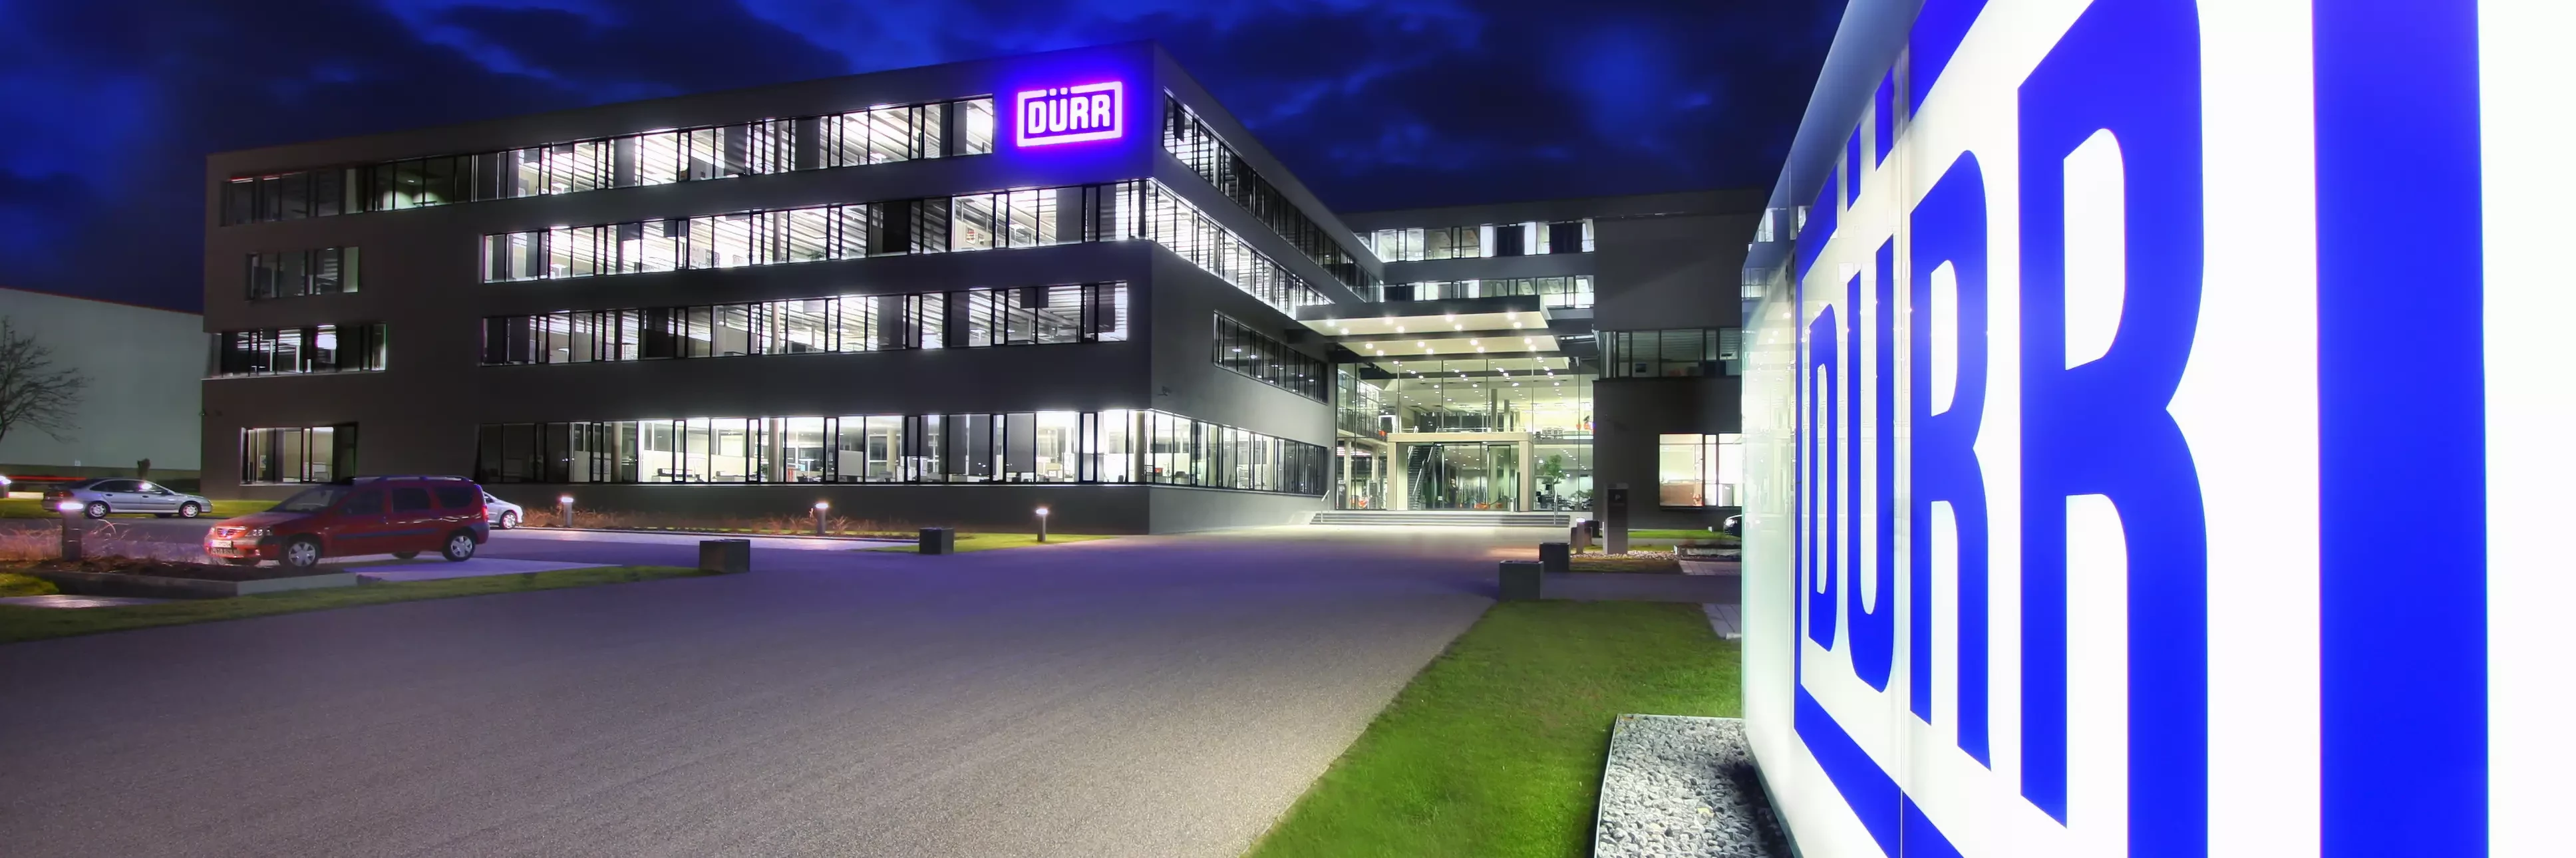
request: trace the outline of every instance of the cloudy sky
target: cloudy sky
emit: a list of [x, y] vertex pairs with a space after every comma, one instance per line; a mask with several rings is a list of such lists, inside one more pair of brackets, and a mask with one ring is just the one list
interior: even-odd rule
[[0, 284], [196, 310], [202, 296], [199, 178], [208, 152], [1141, 38], [1158, 40], [1327, 203], [1346, 211], [1519, 199], [1771, 184], [1840, 14], [1839, 0], [1051, 0], [0, 0]]

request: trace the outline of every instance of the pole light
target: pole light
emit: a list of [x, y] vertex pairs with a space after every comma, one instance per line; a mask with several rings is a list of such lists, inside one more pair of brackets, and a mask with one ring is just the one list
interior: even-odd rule
[[1037, 528], [1036, 535], [1036, 541], [1042, 543], [1047, 542], [1047, 524], [1049, 513], [1048, 507], [1040, 506], [1035, 511]]
[[825, 521], [830, 505], [828, 501], [817, 501], [813, 507], [814, 528], [816, 536], [825, 536]]
[[66, 561], [80, 561], [83, 557], [83, 544], [84, 528], [82, 518], [84, 504], [76, 500], [64, 500], [55, 505], [61, 515], [60, 558]]
[[565, 493], [558, 498], [560, 516], [559, 521], [559, 528], [569, 528], [573, 526], [573, 512], [574, 496]]

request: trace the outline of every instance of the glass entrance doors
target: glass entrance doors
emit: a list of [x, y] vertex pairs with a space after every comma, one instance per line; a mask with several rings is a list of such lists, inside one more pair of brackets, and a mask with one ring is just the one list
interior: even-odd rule
[[1438, 442], [1404, 444], [1409, 507], [1418, 510], [1472, 510], [1517, 511], [1520, 483], [1520, 442]]

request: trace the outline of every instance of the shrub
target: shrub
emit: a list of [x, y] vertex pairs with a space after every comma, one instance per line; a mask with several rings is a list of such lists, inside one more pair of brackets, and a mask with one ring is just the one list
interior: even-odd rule
[[51, 595], [59, 593], [58, 589], [50, 582], [40, 578], [12, 573], [0, 573], [0, 597]]

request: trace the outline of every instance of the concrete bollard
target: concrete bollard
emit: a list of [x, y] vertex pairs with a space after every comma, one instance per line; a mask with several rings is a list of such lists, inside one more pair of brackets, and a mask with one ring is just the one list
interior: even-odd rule
[[919, 539], [918, 553], [923, 555], [952, 554], [956, 552], [954, 528], [944, 527], [921, 528]]
[[1544, 568], [1541, 563], [1533, 561], [1502, 561], [1499, 566], [1500, 599], [1504, 601], [1536, 600], [1541, 598], [1541, 584]]
[[1540, 562], [1545, 572], [1561, 573], [1570, 571], [1570, 544], [1563, 542], [1550, 542], [1539, 545]]
[[703, 571], [721, 574], [749, 572], [750, 544], [749, 539], [712, 539], [700, 541], [698, 568]]
[[1587, 521], [1578, 519], [1573, 522], [1569, 529], [1568, 543], [1575, 552], [1580, 552], [1589, 547], [1590, 539], [1590, 530]]

